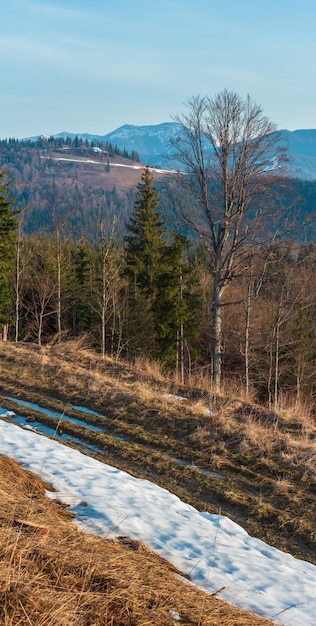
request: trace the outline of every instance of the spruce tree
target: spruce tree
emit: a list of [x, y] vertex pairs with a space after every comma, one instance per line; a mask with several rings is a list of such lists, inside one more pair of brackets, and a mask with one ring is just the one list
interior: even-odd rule
[[195, 337], [194, 310], [199, 307], [199, 296], [192, 293], [192, 285], [196, 278], [193, 264], [189, 262], [187, 257], [190, 244], [186, 237], [173, 232], [172, 241], [164, 247], [163, 261], [159, 278], [157, 295], [153, 307], [161, 358], [167, 366], [175, 366], [182, 382], [184, 382], [184, 346]]
[[163, 262], [158, 282], [158, 290], [156, 299], [154, 305], [156, 324], [159, 337], [159, 341], [164, 357], [170, 352], [169, 356], [176, 350], [176, 338], [179, 328], [187, 321], [188, 313], [186, 301], [183, 297], [182, 289], [184, 265], [182, 261], [184, 248], [187, 243], [184, 237], [175, 234], [171, 245], [165, 246]]
[[125, 238], [126, 250], [125, 274], [129, 279], [130, 296], [129, 309], [128, 345], [132, 354], [138, 351], [161, 358], [170, 365], [175, 364], [179, 351], [179, 343], [184, 339], [183, 328], [189, 317], [187, 294], [183, 292], [183, 276], [184, 268], [182, 258], [188, 243], [184, 237], [174, 235], [170, 244], [166, 243], [162, 215], [158, 210], [160, 199], [159, 193], [152, 184], [153, 176], [147, 165], [137, 188], [138, 193], [128, 229], [129, 233]]
[[127, 227], [129, 232], [125, 238], [125, 261], [124, 274], [129, 280], [129, 300], [127, 324], [126, 330], [129, 355], [145, 354], [156, 357], [159, 353], [157, 329], [153, 307], [157, 296], [158, 286], [164, 247], [163, 233], [164, 229], [164, 221], [158, 207], [160, 200], [159, 194], [152, 183], [153, 179], [149, 166], [146, 166], [141, 177], [141, 181], [137, 186], [137, 195], [134, 205], [134, 209]]
[[16, 217], [16, 213], [12, 211], [15, 200], [11, 198], [10, 188], [11, 182], [5, 182], [6, 172], [2, 171], [0, 174], [0, 324], [2, 328], [1, 334], [3, 339], [6, 339], [8, 325], [12, 320], [13, 311], [11, 290], [10, 287], [10, 274], [15, 252], [14, 244], [16, 239], [16, 234], [18, 222]]
[[153, 177], [148, 165], [142, 174], [141, 181], [137, 186], [137, 198], [134, 204], [134, 209], [128, 227], [129, 234], [125, 237], [126, 260], [125, 273], [131, 279], [134, 286], [134, 290], [140, 289], [143, 294], [149, 298], [155, 295], [162, 257], [162, 253], [164, 246], [163, 234], [164, 224], [161, 213], [157, 211], [160, 200], [159, 194], [152, 184]]

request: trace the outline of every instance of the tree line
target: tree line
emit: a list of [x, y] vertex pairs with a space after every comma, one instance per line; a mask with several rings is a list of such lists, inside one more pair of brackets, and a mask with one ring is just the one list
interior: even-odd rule
[[[97, 158], [93, 150], [94, 144], [86, 140], [57, 138], [39, 138], [36, 142], [29, 141], [5, 140], [0, 141], [0, 165], [8, 172], [8, 176], [12, 181], [12, 192], [15, 198], [15, 207], [27, 212], [24, 222], [24, 232], [29, 235], [38, 232], [51, 236], [54, 231], [53, 213], [61, 218], [70, 236], [75, 240], [85, 236], [91, 244], [97, 240], [98, 230], [95, 226], [102, 210], [106, 215], [110, 224], [116, 216], [117, 233], [124, 229], [132, 203], [130, 189], [123, 193], [112, 184], [106, 188], [94, 184], [94, 180], [83, 174], [84, 163], [66, 160], [61, 167], [57, 161], [42, 157], [52, 152], [66, 156]], [[109, 168], [108, 159], [113, 156], [139, 160], [138, 154], [131, 155], [110, 144], [102, 144], [102, 160], [98, 153], [98, 161], [103, 160], [103, 171], [107, 172]], [[98, 181], [98, 170], [95, 174]]]
[[121, 149], [116, 145], [109, 142], [96, 141], [85, 139], [77, 136], [73, 137], [68, 136], [56, 137], [52, 135], [48, 137], [44, 136], [40, 136], [34, 140], [28, 139], [20, 140], [13, 138], [4, 139], [0, 140], [0, 148], [3, 156], [7, 162], [15, 162], [22, 154], [24, 158], [31, 158], [28, 156], [31, 151], [35, 152], [37, 149], [54, 151], [63, 150], [72, 150], [82, 156], [87, 155], [92, 156], [95, 148], [99, 148], [101, 152], [106, 153], [109, 157], [119, 156], [136, 162], [140, 162], [139, 154], [134, 149], [129, 153], [126, 149]]
[[[315, 292], [313, 284], [316, 256], [314, 244], [294, 243], [285, 233], [284, 208], [281, 195], [275, 196], [276, 183], [280, 185], [279, 172], [271, 171], [270, 162], [278, 157], [281, 165], [283, 155], [275, 141], [274, 127], [250, 98], [244, 101], [232, 92], [224, 91], [212, 99], [197, 97], [188, 102], [188, 114], [178, 118], [183, 131], [174, 145], [186, 168], [175, 187], [174, 196], [184, 218], [198, 236], [193, 243], [181, 233], [167, 229], [160, 208], [160, 194], [154, 186], [152, 174], [148, 165], [143, 171], [124, 240], [118, 241], [105, 219], [99, 219], [97, 244], [91, 245], [84, 236], [77, 242], [67, 239], [61, 222], [56, 214], [53, 236], [23, 236], [23, 217], [13, 216], [6, 183], [0, 186], [0, 207], [4, 220], [11, 218], [1, 236], [6, 245], [1, 251], [7, 283], [0, 286], [1, 324], [15, 340], [44, 342], [86, 334], [95, 348], [104, 356], [133, 359], [140, 356], [158, 359], [166, 369], [176, 371], [179, 381], [185, 382], [198, 372], [208, 371], [213, 390], [218, 391], [223, 379], [237, 379], [249, 395], [253, 388], [259, 397], [277, 405], [285, 392], [292, 392], [297, 399], [314, 394], [315, 352]], [[10, 237], [16, 236], [14, 247]]]

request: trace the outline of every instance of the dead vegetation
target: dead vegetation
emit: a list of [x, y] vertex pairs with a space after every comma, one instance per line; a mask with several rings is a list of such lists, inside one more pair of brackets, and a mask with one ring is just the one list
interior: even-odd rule
[[[245, 528], [249, 533], [293, 554], [316, 563], [316, 516], [315, 509], [316, 477], [316, 423], [310, 410], [286, 407], [277, 413], [238, 397], [225, 394], [216, 397], [207, 391], [206, 380], [202, 386], [182, 387], [164, 377], [160, 371], [149, 363], [128, 364], [109, 359], [102, 359], [87, 349], [83, 340], [41, 347], [23, 344], [0, 344], [0, 379], [3, 397], [9, 395], [38, 403], [42, 406], [81, 418], [70, 405], [79, 405], [98, 412], [104, 417], [84, 414], [85, 422], [103, 427], [103, 433], [96, 433], [75, 424], [63, 423], [64, 432], [70, 437], [80, 436], [98, 448], [97, 457], [141, 477], [147, 478], [168, 489], [200, 510], [216, 513], [220, 510]], [[57, 429], [58, 420], [38, 414], [37, 419]], [[6, 399], [5, 406], [18, 412], [22, 409]], [[187, 400], [173, 398], [175, 394]]]
[[22, 469], [13, 459], [0, 457], [0, 623], [7, 626], [171, 626], [178, 622], [190, 626], [262, 626], [271, 622], [230, 606], [214, 597], [208, 596], [187, 582], [175, 568], [153, 553], [142, 544], [127, 538], [119, 540], [104, 540], [92, 535], [81, 533], [71, 522], [71, 515], [44, 494], [48, 487], [38, 476]]

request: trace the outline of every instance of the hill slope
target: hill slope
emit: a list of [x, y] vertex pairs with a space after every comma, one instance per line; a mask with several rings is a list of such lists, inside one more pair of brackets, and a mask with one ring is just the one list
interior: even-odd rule
[[[158, 125], [138, 126], [126, 124], [104, 135], [96, 135], [84, 133], [77, 134], [64, 132], [57, 134], [55, 138], [79, 137], [85, 140], [105, 143], [109, 142], [117, 147], [130, 153], [136, 151], [139, 155], [142, 162], [146, 164], [172, 169], [177, 165], [172, 157], [173, 151], [170, 140], [180, 134], [180, 125], [175, 122], [166, 122]], [[289, 176], [296, 177], [305, 180], [316, 180], [316, 129], [304, 129], [292, 131], [284, 129], [277, 132], [281, 142], [287, 149], [289, 160], [288, 166]], [[33, 140], [38, 139], [34, 136]]]
[[[175, 168], [176, 160], [172, 157], [174, 153], [170, 140], [180, 134], [180, 125], [173, 122], [153, 126], [137, 126], [125, 125], [104, 136], [101, 140], [110, 141], [122, 149], [131, 150], [136, 150], [139, 154], [142, 161], [151, 165], [158, 164], [162, 167]], [[288, 164], [288, 175], [303, 180], [316, 180], [316, 129], [291, 131], [281, 130], [277, 132], [280, 144], [286, 147], [289, 159]]]
[[44, 494], [51, 489], [36, 474], [23, 470], [14, 460], [0, 456], [0, 552], [1, 556], [0, 589], [1, 598], [0, 613], [1, 623], [10, 626], [29, 623], [33, 626], [129, 626], [134, 623], [140, 626], [174, 626], [176, 616], [185, 616], [186, 626], [268, 626], [271, 622], [226, 604], [214, 597], [208, 596], [194, 587], [185, 583], [175, 568], [153, 553], [142, 544], [127, 538], [119, 540], [103, 540], [91, 534], [79, 532], [71, 522], [71, 515]]
[[[103, 360], [90, 352], [78, 349], [78, 345], [66, 342], [57, 346], [38, 347], [19, 344], [11, 345], [0, 344], [2, 397], [1, 404], [19, 414], [19, 404], [7, 399], [8, 395], [58, 411], [67, 405], [67, 414], [82, 420], [82, 415], [68, 405], [84, 406], [107, 416], [104, 433], [93, 432], [89, 425], [97, 426], [101, 418], [92, 414], [85, 414], [82, 426], [68, 421], [62, 424], [65, 437], [78, 438], [89, 446], [97, 446], [96, 456], [137, 476], [147, 478], [174, 493], [200, 510], [216, 513], [220, 510], [243, 527], [251, 534], [293, 554], [316, 563], [315, 513], [314, 502], [316, 487], [316, 425], [312, 419], [299, 413], [276, 414], [236, 398], [222, 397], [215, 398], [204, 389], [177, 386], [172, 382], [130, 365], [107, 359]], [[23, 414], [55, 430], [59, 422], [58, 418], [49, 417], [36, 409], [23, 407]], [[185, 403], [169, 397], [170, 393], [189, 398]]]
[[[23, 227], [26, 236], [34, 233], [53, 234], [56, 223], [61, 224], [64, 235], [77, 241], [81, 238], [85, 238], [92, 244], [99, 240], [100, 220], [104, 222], [107, 228], [105, 235], [109, 237], [114, 224], [116, 237], [121, 240], [126, 232], [126, 227], [135, 199], [136, 187], [140, 180], [144, 165], [116, 153], [115, 148], [112, 155], [105, 149], [83, 143], [77, 148], [75, 139], [70, 146], [68, 140], [41, 140], [37, 142], [20, 142], [14, 141], [2, 142], [0, 146], [0, 169], [6, 169], [13, 182], [13, 192], [17, 199], [16, 208], [24, 210]], [[154, 183], [160, 194], [161, 203], [159, 207], [168, 229], [182, 232], [192, 239], [196, 237], [189, 225], [185, 223], [170, 188], [174, 181], [174, 172], [165, 170], [160, 170], [153, 168]], [[298, 224], [302, 223], [305, 217], [316, 211], [316, 182], [293, 179], [283, 186], [287, 191], [281, 189], [280, 194], [285, 205], [296, 209]], [[308, 241], [314, 237], [314, 231], [310, 230], [307, 234]]]
[[[109, 235], [114, 223], [117, 235], [122, 236], [133, 204], [136, 186], [140, 181], [144, 166], [139, 162], [118, 154], [116, 149], [111, 152], [82, 144], [80, 148], [63, 141], [45, 141], [41, 139], [37, 142], [3, 142], [0, 146], [0, 168], [8, 171], [8, 176], [13, 182], [13, 192], [17, 199], [16, 208], [25, 210], [23, 225], [26, 234], [36, 233], [51, 234], [54, 230], [54, 221], [61, 224], [66, 235], [77, 240], [83, 237], [94, 243], [99, 237], [100, 219], [104, 220], [108, 230], [105, 234]], [[157, 183], [171, 174], [154, 170], [153, 175]]]

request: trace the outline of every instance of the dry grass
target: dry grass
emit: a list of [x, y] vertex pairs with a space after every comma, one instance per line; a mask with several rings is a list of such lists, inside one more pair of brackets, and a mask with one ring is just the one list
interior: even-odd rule
[[288, 479], [281, 475], [275, 479], [275, 490], [282, 495], [291, 496], [296, 493], [295, 492], [295, 485]]
[[161, 363], [157, 361], [154, 361], [148, 358], [139, 356], [134, 359], [133, 365], [135, 369], [141, 377], [148, 377], [149, 380], [152, 379], [156, 381], [165, 382], [165, 377], [163, 373], [163, 369]]
[[17, 462], [0, 456], [0, 623], [6, 626], [168, 626], [176, 624], [171, 614], [181, 616], [181, 623], [194, 626], [262, 626], [271, 622], [230, 606], [214, 597], [208, 596], [179, 577], [176, 569], [154, 554], [141, 543], [125, 538], [118, 540], [103, 540], [92, 535], [82, 533], [71, 523], [69, 515], [53, 501], [45, 496], [46, 485], [35, 475], [21, 469]]
[[[97, 443], [103, 451], [99, 458], [141, 477], [151, 479], [201, 510], [217, 513], [219, 509], [254, 535], [301, 558], [316, 562], [316, 514], [315, 509], [316, 477], [316, 423], [309, 407], [285, 405], [276, 413], [235, 394], [223, 393], [218, 397], [208, 391], [206, 372], [201, 386], [183, 386], [164, 378], [159, 368], [148, 362], [139, 362], [135, 365], [100, 357], [91, 351], [84, 338], [79, 342], [66, 342], [41, 348], [31, 345], [0, 343], [0, 379], [4, 395], [18, 396], [55, 410], [70, 411], [69, 404], [80, 405], [97, 411], [107, 417], [102, 421], [85, 415], [86, 420], [105, 428], [105, 434], [92, 436], [85, 431], [86, 440]], [[198, 468], [222, 473], [226, 480], [200, 473]], [[78, 426], [67, 424], [67, 433], [72, 436], [78, 435]], [[186, 401], [178, 401], [167, 394], [187, 397]], [[187, 466], [178, 464], [174, 459], [187, 461]], [[115, 439], [116, 434], [123, 437], [123, 443]]]

